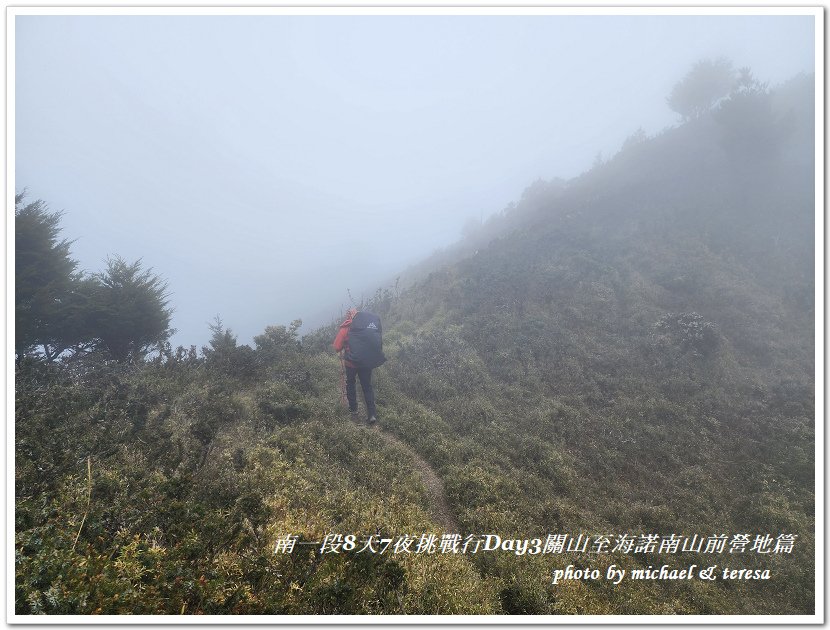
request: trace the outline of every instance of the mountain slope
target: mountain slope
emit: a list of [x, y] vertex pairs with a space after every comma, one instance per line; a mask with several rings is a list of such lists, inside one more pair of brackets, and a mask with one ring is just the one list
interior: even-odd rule
[[[781, 88], [749, 126], [743, 101], [722, 108], [703, 118], [626, 148], [614, 159], [566, 186], [536, 184], [512, 212], [513, 228], [466, 248], [475, 253], [430, 275], [389, 308], [385, 319], [394, 331], [392, 371], [399, 390], [441, 418], [423, 425], [418, 442], [442, 473], [467, 531], [510, 531], [520, 536], [539, 531], [734, 534], [744, 532], [798, 535], [801, 555], [781, 564], [775, 584], [783, 598], [756, 584], [740, 585], [742, 599], [729, 612], [810, 610], [814, 495], [813, 174], [812, 99], [807, 78]], [[690, 594], [676, 600], [680, 611], [701, 606]], [[597, 598], [613, 609], [618, 597], [612, 589]], [[412, 439], [416, 427], [402, 422], [393, 429]], [[729, 126], [737, 116], [745, 128]]]
[[[803, 77], [773, 91], [733, 97], [708, 114], [649, 139], [635, 134], [617, 156], [571, 182], [534, 183], [519, 202], [414, 274], [420, 278], [400, 294], [382, 289], [367, 306], [383, 316], [388, 363], [375, 371], [380, 427], [375, 431], [348, 421], [339, 402], [339, 365], [330, 348], [336, 323], [298, 340], [295, 327], [269, 327], [250, 349], [219, 329], [203, 353], [165, 348], [155, 360], [127, 366], [95, 354], [54, 365], [28, 357], [16, 365], [16, 610], [20, 613], [82, 614], [809, 614], [814, 607], [814, 167], [812, 78]], [[566, 580], [551, 584], [552, 571], [571, 565], [596, 569], [705, 566], [770, 569], [770, 580]], [[463, 552], [454, 544], [485, 534], [551, 543], [547, 553], [522, 555], [510, 550]], [[670, 541], [672, 536], [725, 544], [721, 551], [626, 548], [624, 542]], [[584, 551], [555, 550], [552, 537], [565, 534], [590, 540]], [[766, 534], [774, 544], [795, 536], [791, 553], [762, 546]]]

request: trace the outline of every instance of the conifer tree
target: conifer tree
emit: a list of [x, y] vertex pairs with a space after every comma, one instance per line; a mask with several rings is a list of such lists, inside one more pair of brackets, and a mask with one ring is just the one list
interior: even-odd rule
[[71, 242], [65, 239], [59, 241], [61, 212], [49, 212], [48, 206], [41, 200], [24, 205], [24, 192], [15, 197], [15, 352], [18, 357], [35, 352], [38, 346], [49, 360], [78, 341], [79, 334], [77, 312], [82, 302], [81, 274], [76, 272], [77, 262], [70, 257], [69, 250]]
[[735, 73], [730, 60], [721, 57], [715, 60], [705, 59], [698, 61], [681, 81], [676, 84], [667, 99], [667, 103], [671, 109], [681, 115], [684, 120], [694, 119], [709, 111], [722, 98], [727, 96], [735, 85]]
[[153, 347], [167, 340], [173, 332], [169, 327], [172, 310], [168, 306], [167, 283], [149, 269], [142, 269], [141, 260], [129, 263], [118, 256], [107, 260], [107, 270], [94, 276], [97, 283], [94, 293], [93, 314], [95, 335], [101, 348], [118, 361], [141, 358]]

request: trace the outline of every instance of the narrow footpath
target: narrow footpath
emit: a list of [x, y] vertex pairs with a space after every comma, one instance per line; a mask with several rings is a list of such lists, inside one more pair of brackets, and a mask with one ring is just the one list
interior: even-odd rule
[[430, 464], [407, 444], [376, 425], [372, 430], [376, 431], [384, 441], [391, 445], [394, 445], [404, 450], [411, 456], [427, 490], [432, 508], [433, 519], [445, 529], [446, 533], [461, 533], [459, 525], [446, 499], [443, 483]]

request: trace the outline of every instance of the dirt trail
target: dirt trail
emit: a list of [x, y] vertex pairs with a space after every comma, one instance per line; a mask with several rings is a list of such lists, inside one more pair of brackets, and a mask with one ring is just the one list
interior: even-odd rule
[[427, 490], [432, 508], [432, 515], [436, 522], [442, 526], [448, 533], [460, 533], [460, 527], [446, 499], [443, 483], [429, 463], [416, 452], [406, 443], [376, 425], [373, 430], [389, 444], [398, 446], [403, 449], [411, 456]]

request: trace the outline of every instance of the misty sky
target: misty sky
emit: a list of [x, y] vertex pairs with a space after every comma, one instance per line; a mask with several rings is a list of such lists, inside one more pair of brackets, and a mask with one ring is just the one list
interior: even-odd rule
[[800, 72], [814, 72], [814, 17], [620, 16], [120, 16], [16, 16], [15, 87], [15, 189], [65, 212], [63, 236], [75, 240], [71, 252], [86, 272], [102, 271], [108, 254], [141, 260], [169, 281], [176, 344], [203, 346], [209, 338], [208, 324], [217, 313], [245, 344], [268, 326], [301, 318], [312, 326], [327, 322], [348, 304], [347, 288], [356, 297], [433, 251], [458, 239], [463, 222], [500, 211], [537, 178], [573, 177], [590, 167], [598, 152], [609, 158], [639, 126], [651, 135], [677, 122], [664, 100], [673, 86], [699, 58], [725, 56], [773, 86]]

